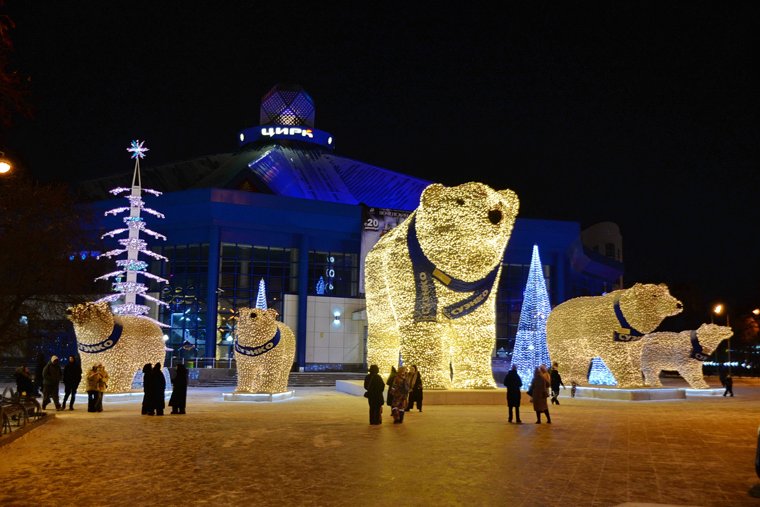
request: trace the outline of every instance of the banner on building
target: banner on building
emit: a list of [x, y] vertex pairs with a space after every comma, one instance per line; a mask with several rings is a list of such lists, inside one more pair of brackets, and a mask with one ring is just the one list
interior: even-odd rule
[[362, 206], [362, 229], [360, 256], [360, 265], [359, 292], [365, 294], [364, 277], [365, 259], [367, 254], [382, 236], [404, 221], [413, 212], [409, 211], [382, 208], [378, 208]]

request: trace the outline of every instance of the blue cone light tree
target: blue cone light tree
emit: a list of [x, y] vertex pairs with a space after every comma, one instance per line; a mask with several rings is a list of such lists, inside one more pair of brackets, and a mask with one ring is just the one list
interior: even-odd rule
[[588, 378], [589, 384], [596, 385], [608, 385], [612, 386], [617, 385], [617, 381], [615, 380], [614, 376], [600, 357], [594, 357], [592, 361]]
[[263, 278], [262, 278], [259, 283], [255, 308], [260, 309], [266, 310], [267, 308], [266, 295], [265, 282]]
[[512, 358], [512, 363], [517, 365], [519, 374], [523, 382], [523, 389], [527, 389], [533, 377], [534, 369], [542, 364], [549, 366], [550, 362], [546, 334], [546, 320], [550, 312], [551, 308], [537, 245], [534, 245], [529, 273], [524, 293], [522, 306]]

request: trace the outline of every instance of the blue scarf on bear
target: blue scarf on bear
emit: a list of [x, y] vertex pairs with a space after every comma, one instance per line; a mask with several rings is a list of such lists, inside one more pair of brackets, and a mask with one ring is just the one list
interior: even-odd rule
[[456, 319], [472, 313], [486, 301], [491, 292], [500, 268], [500, 262], [484, 278], [471, 282], [466, 282], [455, 278], [438, 269], [424, 254], [416, 234], [415, 217], [413, 216], [410, 221], [407, 237], [407, 245], [414, 273], [416, 295], [414, 317], [414, 322], [436, 322], [437, 304], [436, 288], [433, 280], [437, 280], [448, 288], [456, 292], [471, 292], [472, 294], [458, 302], [445, 307], [442, 311], [443, 315], [450, 319]]

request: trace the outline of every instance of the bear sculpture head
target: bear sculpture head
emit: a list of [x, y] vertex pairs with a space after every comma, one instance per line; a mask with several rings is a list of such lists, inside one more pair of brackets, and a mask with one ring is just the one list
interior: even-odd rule
[[278, 323], [277, 319], [278, 313], [275, 309], [264, 309], [243, 307], [239, 309], [237, 318], [236, 333], [239, 343], [249, 347], [263, 344], [272, 339], [277, 330]]
[[647, 284], [637, 283], [627, 290], [621, 298], [620, 304], [624, 314], [634, 328], [643, 333], [648, 333], [657, 328], [666, 317], [677, 315], [682, 312], [683, 306], [681, 302], [670, 294], [668, 288], [665, 284]]
[[706, 356], [712, 354], [721, 342], [730, 338], [733, 334], [731, 327], [705, 323], [701, 325], [697, 330], [697, 338], [703, 349], [703, 352]]
[[445, 271], [463, 275], [477, 268], [490, 269], [501, 261], [512, 231], [519, 208], [519, 200], [515, 192], [508, 189], [497, 191], [482, 183], [469, 182], [451, 188], [437, 183], [429, 185], [422, 193], [415, 217], [415, 227], [422, 247], [428, 258]]
[[71, 321], [75, 328], [77, 339], [80, 343], [94, 343], [101, 340], [104, 336], [108, 336], [112, 331], [114, 326], [114, 317], [109, 305], [107, 302], [86, 302], [73, 307], [69, 307], [66, 311], [67, 319]]

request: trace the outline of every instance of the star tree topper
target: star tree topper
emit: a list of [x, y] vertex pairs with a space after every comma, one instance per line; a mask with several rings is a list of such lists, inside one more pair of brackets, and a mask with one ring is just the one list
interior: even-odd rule
[[126, 150], [132, 153], [131, 158], [136, 159], [141, 159], [145, 157], [145, 152], [149, 151], [148, 147], [144, 147], [144, 141], [135, 140], [131, 141], [131, 146]]

